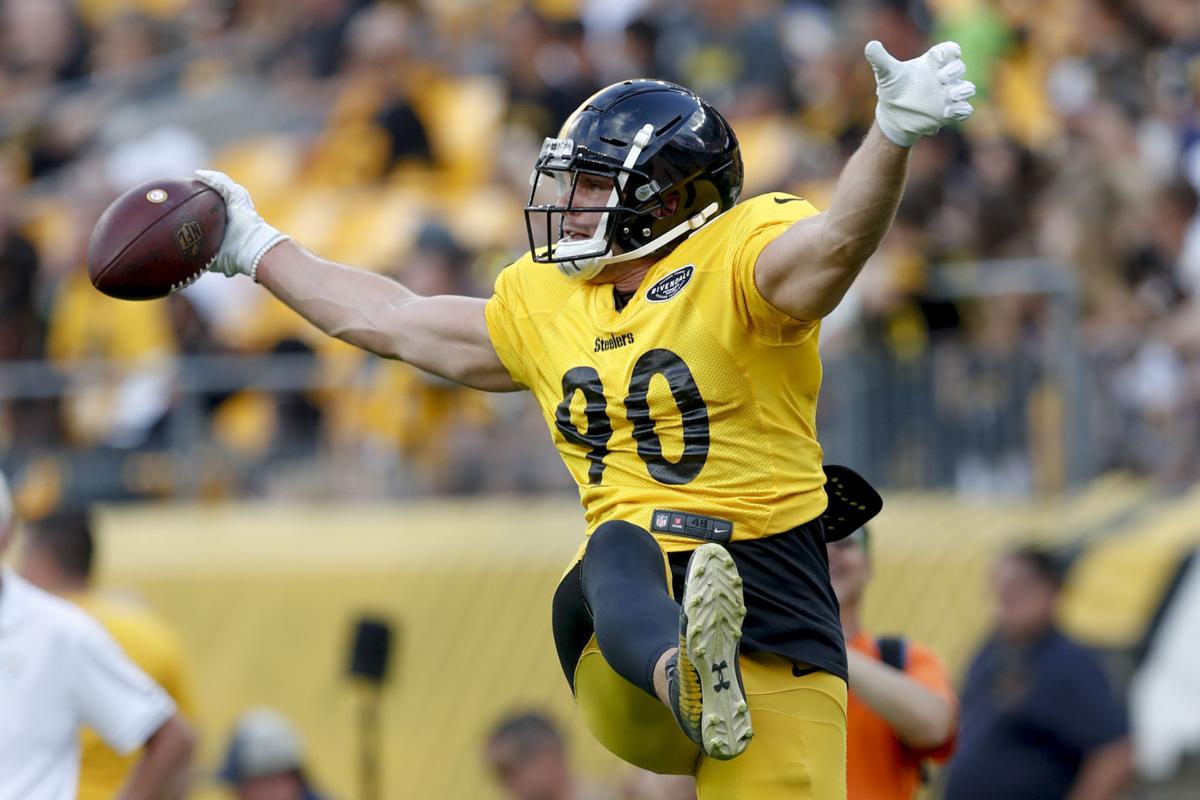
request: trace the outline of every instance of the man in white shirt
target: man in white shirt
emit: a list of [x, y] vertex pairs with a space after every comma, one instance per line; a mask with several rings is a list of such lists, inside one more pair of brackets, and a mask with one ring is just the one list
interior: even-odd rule
[[[118, 798], [124, 800], [153, 799], [178, 785], [194, 750], [195, 736], [177, 714], [172, 700], [127, 658], [98, 623], [71, 604], [32, 586], [6, 567], [0, 566], [0, 800], [74, 800], [78, 775], [80, 728], [85, 724], [95, 729], [117, 752], [129, 752], [144, 746], [144, 753]], [[7, 485], [0, 474], [0, 557], [14, 536], [16, 524]]]

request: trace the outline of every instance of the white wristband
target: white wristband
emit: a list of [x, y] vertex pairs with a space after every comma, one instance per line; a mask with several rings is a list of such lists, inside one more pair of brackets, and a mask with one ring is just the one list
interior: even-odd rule
[[287, 241], [291, 241], [291, 237], [285, 234], [277, 233], [277, 235], [272, 239], [257, 253], [253, 259], [249, 269], [248, 274], [252, 281], [258, 284], [257, 274], [260, 263], [267, 252], [277, 245]]

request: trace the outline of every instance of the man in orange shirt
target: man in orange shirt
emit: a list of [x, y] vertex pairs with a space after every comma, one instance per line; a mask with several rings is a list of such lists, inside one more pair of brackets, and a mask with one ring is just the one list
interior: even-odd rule
[[876, 639], [860, 626], [860, 603], [871, 576], [868, 533], [865, 527], [828, 547], [831, 581], [840, 605], [840, 616], [847, 645], [849, 682], [847, 758], [847, 800], [910, 800], [922, 784], [923, 760], [945, 761], [952, 751], [956, 731], [958, 707], [943, 664], [931, 650], [917, 643], [899, 639]]

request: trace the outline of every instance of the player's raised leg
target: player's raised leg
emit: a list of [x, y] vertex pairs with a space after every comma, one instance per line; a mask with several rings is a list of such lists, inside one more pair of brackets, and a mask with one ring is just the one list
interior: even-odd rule
[[602, 654], [617, 673], [652, 696], [661, 696], [655, 685], [655, 672], [665, 655], [677, 646], [679, 605], [672, 597], [668, 586], [663, 552], [650, 534], [636, 525], [622, 521], [610, 521], [600, 525], [589, 538], [582, 562], [581, 583], [584, 600], [591, 615], [597, 642]]
[[709, 543], [700, 546], [693, 557], [684, 594], [683, 610], [670, 596], [661, 548], [648, 532], [630, 523], [614, 521], [602, 524], [591, 537], [582, 563], [582, 591], [594, 621], [596, 640], [605, 659], [619, 675], [669, 706], [683, 731], [710, 757], [725, 759], [741, 754], [753, 733], [736, 660], [745, 610], [737, 568], [723, 547]]

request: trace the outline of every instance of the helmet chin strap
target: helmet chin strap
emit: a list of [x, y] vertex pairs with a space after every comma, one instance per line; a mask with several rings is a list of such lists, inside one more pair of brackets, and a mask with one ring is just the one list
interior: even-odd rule
[[684, 234], [700, 228], [716, 216], [719, 208], [718, 204], [714, 202], [705, 207], [702, 211], [646, 244], [634, 250], [618, 254], [612, 254], [610, 249], [605, 255], [579, 259], [567, 262], [559, 262], [558, 266], [563, 273], [569, 277], [580, 279], [592, 278], [608, 265], [632, 260], [646, 256]]

